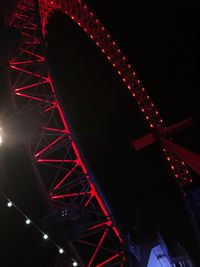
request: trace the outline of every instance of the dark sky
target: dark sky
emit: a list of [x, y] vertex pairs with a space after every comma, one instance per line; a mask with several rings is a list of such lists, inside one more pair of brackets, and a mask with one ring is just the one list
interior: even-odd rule
[[[135, 153], [130, 145], [133, 140], [149, 132], [144, 119], [140, 113], [134, 101], [130, 96], [115, 71], [96, 47], [80, 29], [64, 15], [57, 13], [49, 21], [47, 40], [49, 60], [55, 83], [64, 108], [75, 136], [87, 161], [121, 226], [127, 231], [134, 228], [139, 222], [135, 218], [139, 218], [140, 230], [144, 233], [148, 233], [156, 229], [164, 229], [167, 234], [175, 232], [177, 237], [190, 252], [195, 252], [194, 242], [182, 201], [181, 194], [175, 184], [167, 165], [160, 152], [159, 144], [155, 144]], [[195, 124], [188, 130], [176, 137], [177, 142], [200, 153], [198, 138], [199, 133], [198, 76], [199, 71], [198, 64], [200, 55], [199, 50], [199, 9], [192, 2], [176, 1], [172, 4], [161, 1], [152, 1], [148, 4], [144, 1], [130, 1], [126, 0], [122, 2], [111, 0], [86, 1], [111, 34], [127, 57], [168, 125], [192, 116], [195, 118]], [[30, 234], [19, 229], [14, 242], [10, 235], [9, 241], [16, 243], [20, 242], [22, 249], [17, 258], [18, 262], [23, 252], [23, 247], [29, 243], [29, 253], [23, 266], [27, 264], [29, 258], [34, 259], [31, 264], [37, 265], [43, 262], [51, 264], [52, 260], [46, 258], [50, 248], [45, 248], [43, 253], [36, 233]], [[16, 214], [15, 219], [16, 226], [20, 227], [19, 219]], [[7, 229], [14, 229], [11, 222]], [[17, 194], [22, 207], [23, 202]], [[5, 215], [12, 219], [11, 215]], [[37, 215], [41, 213], [38, 209]], [[28, 242], [33, 239], [32, 244]]]

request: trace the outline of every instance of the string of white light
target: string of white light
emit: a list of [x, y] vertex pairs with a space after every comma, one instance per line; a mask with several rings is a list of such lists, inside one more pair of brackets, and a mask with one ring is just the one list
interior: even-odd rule
[[[58, 249], [58, 253], [60, 254], [64, 254], [65, 252], [63, 248], [57, 244], [54, 240], [49, 237], [47, 233], [46, 233], [36, 224], [18, 207], [15, 203], [2, 192], [0, 192], [3, 197], [6, 201], [7, 203], [7, 207], [10, 208], [15, 208], [18, 212], [19, 213], [25, 218], [25, 223], [28, 225], [33, 225], [42, 235], [44, 240], [48, 240], [50, 242]], [[78, 266], [78, 264], [75, 260], [71, 258], [72, 264], [72, 266]]]

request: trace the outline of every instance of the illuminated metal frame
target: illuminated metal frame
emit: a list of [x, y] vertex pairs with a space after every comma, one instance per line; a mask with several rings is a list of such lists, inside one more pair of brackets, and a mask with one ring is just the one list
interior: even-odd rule
[[[43, 34], [45, 37], [45, 27], [48, 15], [53, 9], [59, 9], [65, 13], [87, 33], [91, 40], [95, 42], [98, 47], [110, 62], [115, 69], [132, 96], [134, 97], [149, 126], [154, 134], [159, 139], [160, 134], [167, 129], [162, 119], [150, 97], [144, 88], [139, 78], [127, 60], [123, 53], [118, 47], [116, 43], [100, 21], [85, 3], [80, 0], [61, 0], [47, 1], [39, 0], [40, 8], [40, 14], [43, 27]], [[163, 152], [178, 183], [182, 186], [186, 185], [192, 182], [192, 178], [187, 169], [184, 162], [176, 157], [176, 155], [171, 151], [163, 146]]]
[[[94, 181], [93, 177], [89, 174], [88, 169], [83, 161], [76, 144], [71, 135], [70, 130], [61, 106], [57, 98], [42, 49], [42, 41], [36, 18], [35, 1], [18, 0], [17, 8], [15, 13], [10, 20], [10, 24], [16, 27], [21, 31], [24, 41], [19, 53], [10, 63], [12, 89], [16, 96], [16, 100], [20, 108], [32, 107], [40, 109], [43, 122], [43, 131], [31, 144], [31, 152], [34, 163], [39, 173], [52, 201], [60, 204], [67, 203], [80, 204], [89, 210], [92, 215], [92, 225], [81, 238], [73, 243], [73, 247], [78, 251], [78, 261], [81, 266], [108, 266], [108, 264], [116, 264], [116, 266], [126, 266], [126, 261], [124, 253], [121, 249], [122, 240], [118, 228], [113, 220], [112, 215], [107, 204]], [[49, 14], [54, 10], [58, 9], [65, 13], [81, 27], [96, 44], [117, 71], [122, 80], [136, 101], [140, 109], [144, 115], [150, 127], [157, 135], [166, 128], [158, 112], [136, 74], [121, 51], [105, 28], [87, 6], [87, 5], [80, 0], [38, 0], [38, 4], [40, 16], [40, 22], [42, 27], [41, 31], [45, 41], [45, 30]], [[163, 147], [163, 151], [178, 182], [182, 185], [187, 184], [192, 181], [184, 162], [180, 161], [173, 153]], [[82, 250], [80, 246], [85, 246]], [[52, 173], [51, 177], [48, 176]]]
[[[10, 62], [10, 73], [12, 89], [16, 96], [16, 102], [19, 109], [25, 110], [30, 108], [38, 110], [41, 114], [43, 132], [33, 139], [30, 145], [30, 152], [34, 163], [52, 203], [63, 206], [70, 204], [75, 206], [80, 206], [86, 210], [89, 215], [90, 224], [88, 228], [78, 240], [72, 242], [71, 247], [72, 256], [76, 259], [80, 266], [105, 266], [108, 264], [116, 264], [116, 266], [126, 266], [126, 261], [122, 247], [122, 239], [113, 218], [112, 213], [98, 187], [88, 169], [83, 161], [78, 148], [72, 136], [65, 116], [59, 102], [49, 73], [48, 66], [43, 53], [43, 40], [40, 27], [38, 24], [38, 14], [36, 10], [36, 2], [33, 0], [27, 1], [23, 0], [18, 2], [16, 11], [12, 19], [10, 24], [18, 28], [23, 36], [23, 42], [20, 50], [16, 56]], [[48, 13], [59, 6], [49, 5], [44, 0], [44, 3], [39, 2], [40, 6], [41, 16], [46, 15], [45, 21]], [[42, 25], [44, 26], [44, 20], [41, 20]], [[45, 9], [47, 13], [43, 13]]]

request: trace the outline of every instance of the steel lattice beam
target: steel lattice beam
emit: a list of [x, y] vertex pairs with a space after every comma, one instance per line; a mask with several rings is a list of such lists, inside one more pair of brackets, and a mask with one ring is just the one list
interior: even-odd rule
[[[40, 31], [37, 21], [34, 0], [18, 0], [16, 10], [10, 20], [10, 24], [16, 27], [21, 31], [24, 41], [19, 53], [10, 63], [12, 88], [15, 93], [18, 104], [20, 108], [30, 106], [38, 107], [42, 110], [43, 124], [43, 131], [39, 137], [32, 142], [31, 150], [34, 163], [42, 176], [43, 169], [46, 169], [46, 173], [52, 173], [52, 177], [42, 177], [52, 201], [60, 203], [80, 203], [90, 211], [93, 215], [93, 225], [88, 229], [86, 234], [73, 244], [76, 247], [81, 248], [80, 244], [84, 244], [84, 251], [88, 246], [88, 253], [86, 261], [80, 251], [80, 257], [82, 261], [82, 266], [105, 266], [109, 263], [115, 263], [125, 267], [125, 258], [121, 246], [122, 240], [118, 229], [113, 221], [112, 215], [106, 203], [99, 192], [83, 161], [71, 134], [65, 116], [57, 99], [55, 90], [51, 79], [43, 52]], [[105, 28], [85, 3], [80, 0], [38, 0], [38, 4], [43, 37], [45, 41], [45, 29], [48, 22], [48, 17], [53, 10], [58, 9], [62, 11], [79, 25], [97, 46], [116, 70], [132, 96], [134, 97], [139, 107], [155, 136], [159, 138], [159, 133], [166, 129], [165, 125], [150, 97], [144, 88], [138, 77], [125, 57]], [[179, 160], [172, 152], [163, 147], [163, 151], [179, 184], [184, 185], [190, 183], [192, 180], [184, 162]], [[91, 244], [87, 238], [94, 234], [96, 242]], [[101, 250], [107, 252], [106, 256], [97, 257]], [[91, 254], [91, 247], [95, 248]], [[110, 254], [108, 257], [108, 250]]]
[[[144, 88], [139, 78], [120, 49], [118, 47], [116, 43], [103, 25], [85, 3], [80, 0], [61, 0], [47, 1], [39, 0], [41, 21], [43, 26], [43, 35], [45, 36], [45, 27], [48, 20], [48, 16], [53, 9], [58, 9], [66, 14], [80, 26], [97, 46], [116, 70], [118, 74], [137, 103], [155, 137], [159, 137], [160, 132], [167, 129], [159, 113], [147, 92]], [[174, 153], [163, 147], [163, 152], [177, 181], [181, 186], [186, 185], [192, 182], [192, 179], [184, 162], [178, 159]]]
[[[17, 56], [10, 61], [10, 69], [12, 89], [16, 96], [16, 103], [20, 109], [32, 108], [40, 110], [42, 119], [43, 130], [41, 134], [32, 141], [30, 149], [33, 161], [39, 173], [47, 191], [52, 201], [61, 205], [69, 203], [75, 205], [80, 205], [85, 208], [90, 215], [91, 219], [90, 226], [79, 239], [73, 242], [73, 246], [79, 259], [80, 266], [102, 266], [108, 263], [126, 266], [124, 253], [121, 248], [122, 240], [118, 228], [113, 220], [112, 214], [107, 204], [103, 198], [82, 159], [76, 144], [71, 135], [66, 118], [57, 99], [55, 90], [51, 80], [46, 61], [44, 57], [42, 45], [43, 40], [40, 34], [40, 28], [38, 24], [36, 7], [34, 1], [18, 1], [16, 12], [12, 18], [12, 26], [16, 27], [21, 31], [23, 38], [23, 43]], [[40, 5], [40, 12], [46, 10], [46, 14], [56, 7], [50, 4], [50, 10], [47, 0], [45, 5]], [[89, 242], [92, 238], [94, 243]]]

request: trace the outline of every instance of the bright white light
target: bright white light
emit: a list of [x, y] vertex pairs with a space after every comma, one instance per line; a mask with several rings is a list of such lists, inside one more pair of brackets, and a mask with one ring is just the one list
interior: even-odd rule
[[12, 207], [13, 204], [10, 200], [7, 204], [8, 207]]
[[46, 234], [44, 234], [43, 237], [46, 241], [48, 239], [48, 235]]
[[60, 255], [61, 254], [65, 253], [64, 252], [64, 251], [61, 247], [59, 250]]
[[74, 266], [78, 266], [78, 264], [75, 260], [72, 265]]
[[0, 145], [3, 143], [2, 130], [1, 126], [0, 129]]
[[31, 223], [30, 219], [26, 219], [26, 224], [30, 224]]

